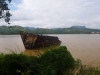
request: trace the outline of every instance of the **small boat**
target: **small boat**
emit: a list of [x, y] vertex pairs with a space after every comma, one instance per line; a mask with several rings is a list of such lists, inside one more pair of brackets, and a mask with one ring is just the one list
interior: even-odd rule
[[47, 47], [60, 45], [61, 43], [61, 41], [57, 38], [59, 37], [53, 36], [42, 35], [36, 34], [26, 33], [20, 32], [21, 37], [24, 45], [26, 49], [30, 49], [41, 48]]

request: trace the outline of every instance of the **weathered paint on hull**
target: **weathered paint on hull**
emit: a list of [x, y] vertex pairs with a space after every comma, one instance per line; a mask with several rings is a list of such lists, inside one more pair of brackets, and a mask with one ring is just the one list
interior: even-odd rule
[[20, 33], [23, 43], [26, 49], [29, 49], [40, 48], [52, 46], [60, 45], [61, 43], [61, 41], [57, 38], [59, 37], [51, 36], [39, 35], [26, 33]]

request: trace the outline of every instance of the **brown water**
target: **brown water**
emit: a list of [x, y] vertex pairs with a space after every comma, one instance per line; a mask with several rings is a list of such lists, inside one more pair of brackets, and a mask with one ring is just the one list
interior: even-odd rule
[[[99, 66], [100, 64], [100, 34], [68, 34], [64, 35], [66, 34], [55, 35], [57, 34], [53, 35], [54, 36], [58, 36], [59, 38], [62, 42], [62, 44], [60, 45], [66, 46], [71, 53], [74, 58], [77, 59], [81, 59], [82, 63], [88, 65]], [[36, 54], [36, 50], [32, 51], [34, 50], [25, 50], [23, 43], [21, 39], [20, 35], [0, 35], [0, 52], [7, 53], [11, 53], [11, 49], [12, 51], [16, 51], [18, 53], [22, 51], [23, 52], [26, 54], [34, 54], [34, 51]], [[52, 36], [51, 34], [50, 36]]]
[[7, 53], [11, 53], [11, 51], [15, 51], [19, 53], [20, 52], [25, 50], [24, 45], [23, 47], [23, 43], [21, 39], [20, 35], [0, 35], [0, 52]]

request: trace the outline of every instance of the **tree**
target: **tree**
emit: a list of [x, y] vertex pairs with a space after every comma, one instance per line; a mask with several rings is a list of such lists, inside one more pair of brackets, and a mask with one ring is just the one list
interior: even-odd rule
[[9, 2], [10, 4], [11, 0], [0, 0], [0, 19], [3, 18], [4, 18], [6, 23], [11, 24], [9, 23], [10, 19], [11, 15], [12, 16], [9, 11], [10, 9], [8, 7], [8, 3], [6, 2]]

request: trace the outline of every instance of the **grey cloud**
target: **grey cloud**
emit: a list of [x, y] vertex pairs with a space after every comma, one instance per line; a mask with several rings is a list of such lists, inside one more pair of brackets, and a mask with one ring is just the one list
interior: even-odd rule
[[22, 0], [21, 3], [16, 6], [17, 8], [16, 10], [12, 10], [13, 15], [11, 19], [12, 25], [16, 24], [18, 25], [25, 26], [30, 25], [28, 26], [39, 27], [49, 27], [51, 28], [55, 27], [59, 28], [60, 27], [69, 27], [73, 25], [85, 25], [86, 27], [95, 28], [100, 28], [100, 21], [99, 23], [100, 19], [100, 1], [98, 0]]

